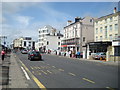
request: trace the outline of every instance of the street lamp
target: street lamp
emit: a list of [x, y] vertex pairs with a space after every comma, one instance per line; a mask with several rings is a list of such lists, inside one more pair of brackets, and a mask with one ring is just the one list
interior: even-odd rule
[[77, 34], [77, 30], [76, 29], [78, 28], [74, 27], [75, 33], [75, 50], [77, 53], [77, 39], [76, 38]]
[[82, 52], [82, 27], [83, 23], [82, 25], [82, 20], [80, 20], [80, 52]]

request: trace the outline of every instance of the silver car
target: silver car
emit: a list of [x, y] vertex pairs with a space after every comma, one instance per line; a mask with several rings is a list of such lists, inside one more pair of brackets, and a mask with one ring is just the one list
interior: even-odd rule
[[97, 60], [106, 60], [106, 53], [104, 52], [99, 52], [101, 53], [96, 53], [96, 54], [93, 58]]

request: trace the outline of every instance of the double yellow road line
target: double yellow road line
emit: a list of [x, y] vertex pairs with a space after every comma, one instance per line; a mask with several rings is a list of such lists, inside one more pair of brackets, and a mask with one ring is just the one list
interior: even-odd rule
[[30, 71], [22, 62], [21, 60], [20, 62], [25, 69], [31, 76], [32, 78], [38, 86], [40, 88], [43, 90], [47, 90], [45, 86], [33, 75]]

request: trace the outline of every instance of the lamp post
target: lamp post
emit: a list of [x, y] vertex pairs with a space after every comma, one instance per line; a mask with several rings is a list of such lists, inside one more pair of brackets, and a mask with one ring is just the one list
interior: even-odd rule
[[83, 23], [82, 25], [82, 20], [80, 20], [80, 52], [82, 52], [82, 27]]
[[76, 38], [77, 34], [77, 30], [76, 29], [78, 28], [74, 27], [75, 35], [75, 52], [77, 52], [77, 39]]

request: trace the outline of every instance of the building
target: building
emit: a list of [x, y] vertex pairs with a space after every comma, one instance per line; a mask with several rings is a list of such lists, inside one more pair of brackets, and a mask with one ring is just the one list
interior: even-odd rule
[[92, 42], [91, 42], [87, 44], [88, 50], [90, 52], [88, 55], [89, 57], [90, 53], [104, 52], [106, 52], [107, 56], [107, 60], [110, 60], [110, 56], [114, 56], [115, 54], [120, 56], [120, 46], [119, 42], [120, 42], [119, 40], [120, 36], [120, 11], [117, 12], [116, 7], [114, 8], [114, 12], [111, 14], [104, 16], [101, 17], [95, 20], [94, 27], [94, 40], [96, 41]]
[[86, 46], [86, 43], [94, 41], [94, 28], [93, 26], [94, 22], [94, 18], [88, 16], [83, 18], [76, 17], [74, 22], [73, 22], [69, 20], [67, 26], [64, 27], [64, 40], [63, 38], [61, 46], [63, 50], [69, 50], [67, 51], [72, 50], [78, 51], [79, 49], [79, 51], [84, 53], [84, 57], [85, 55], [86, 49], [85, 44]]
[[39, 50], [43, 50], [45, 53], [45, 51], [50, 49], [51, 50], [56, 50], [60, 49], [61, 43], [60, 44], [61, 38], [62, 37], [64, 36], [60, 33], [60, 30], [59, 32], [54, 28], [52, 26], [46, 25], [48, 26], [44, 26], [44, 27], [39, 29], [38, 32], [39, 30], [39, 36], [38, 41], [39, 39], [38, 43], [39, 41]]
[[19, 38], [18, 38], [13, 41], [13, 45], [14, 49], [35, 49], [35, 41], [33, 41], [31, 37], [21, 37]]
[[120, 12], [116, 12], [116, 10], [113, 11], [115, 12], [106, 16], [101, 17], [95, 20], [95, 26], [94, 24], [95, 28], [94, 26], [95, 34], [94, 32], [95, 38], [94, 36], [95, 42], [98, 41], [111, 41], [118, 38], [119, 35], [120, 37], [120, 31], [118, 30], [118, 26], [120, 26], [118, 22], [120, 15], [119, 17], [120, 13]]

